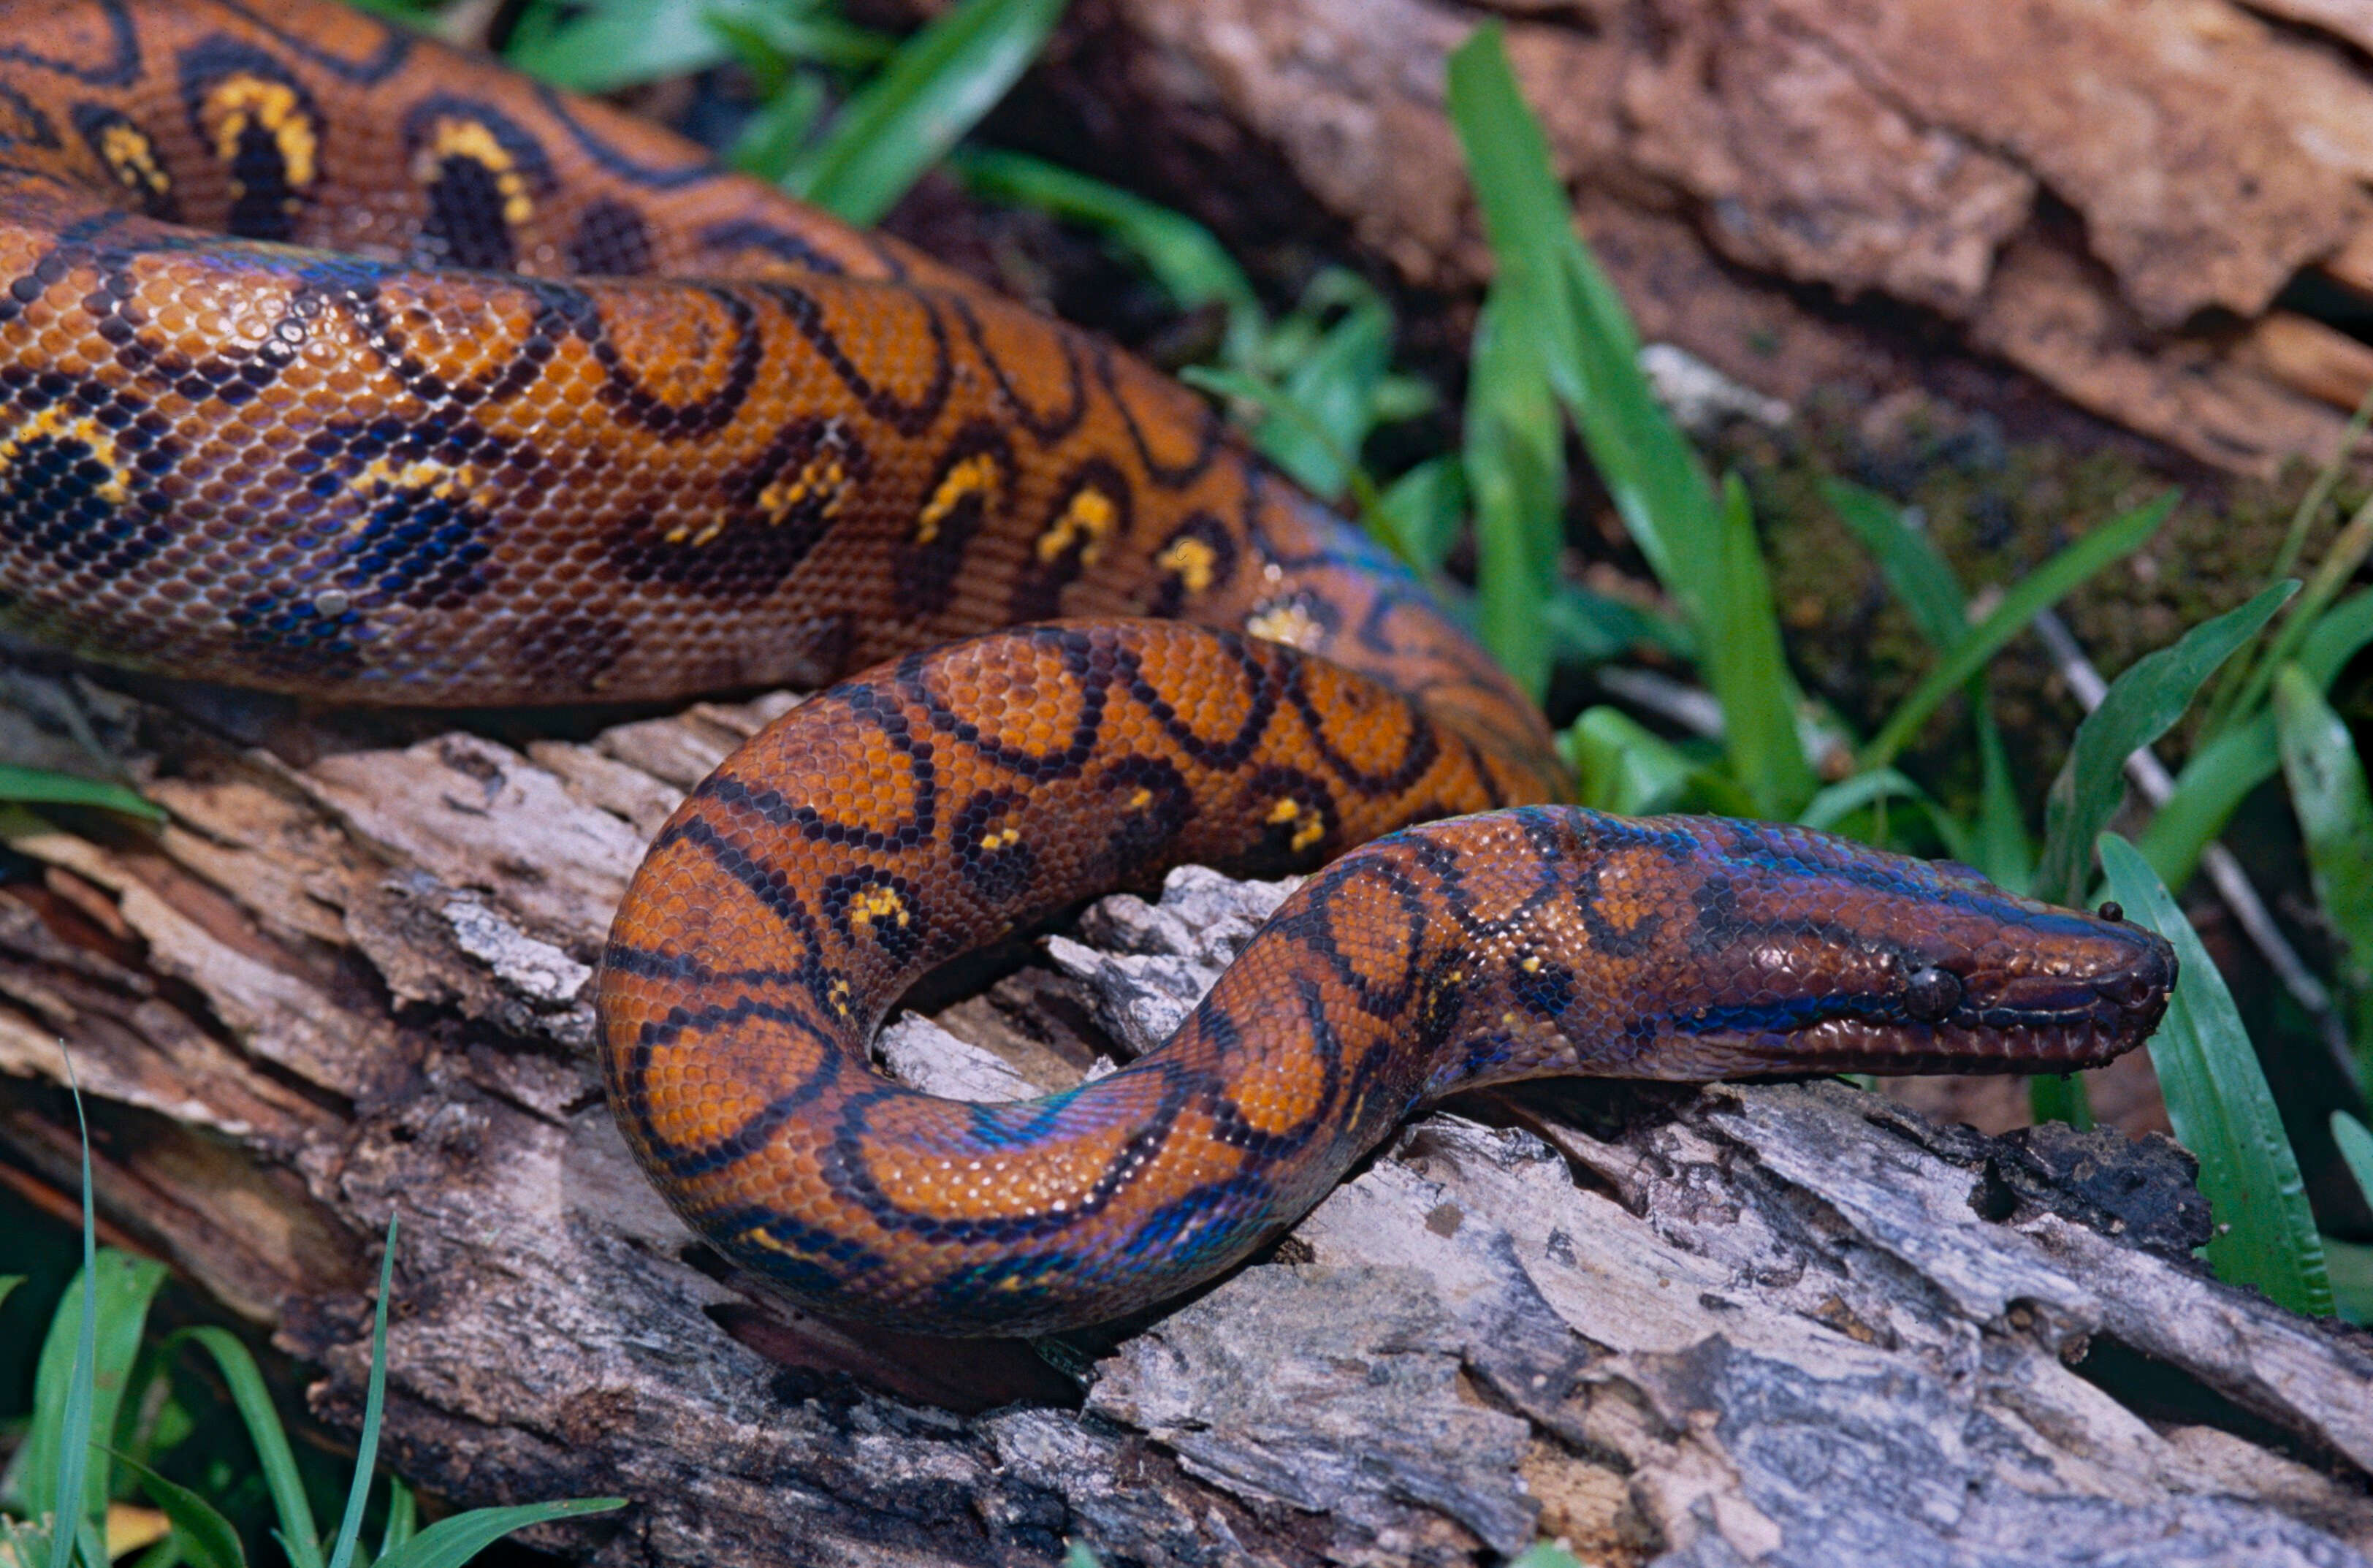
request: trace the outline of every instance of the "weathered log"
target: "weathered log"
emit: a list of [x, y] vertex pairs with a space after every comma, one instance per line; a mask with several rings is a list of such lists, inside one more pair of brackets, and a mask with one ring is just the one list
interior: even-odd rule
[[[153, 836], [95, 817], [6, 825], [15, 879], [0, 888], [0, 1149], [15, 1181], [73, 1190], [72, 1120], [56, 1088], [64, 1039], [96, 1112], [98, 1190], [108, 1221], [324, 1374], [311, 1402], [334, 1425], [357, 1421], [376, 1238], [400, 1215], [386, 1434], [392, 1464], [435, 1496], [469, 1504], [614, 1492], [636, 1506], [544, 1542], [586, 1562], [1044, 1562], [1078, 1539], [1118, 1563], [1465, 1562], [1556, 1536], [1596, 1562], [2362, 1564], [2373, 1541], [2373, 1340], [2212, 1281], [2190, 1256], [2205, 1225], [2184, 1156], [2165, 1141], [2041, 1133], [1990, 1141], [1836, 1084], [1663, 1090], [1586, 1084], [1505, 1094], [1424, 1117], [1253, 1267], [1138, 1323], [1042, 1344], [957, 1344], [845, 1329], [775, 1305], [690, 1236], [641, 1181], [606, 1113], [589, 1059], [585, 981], [625, 874], [675, 795], [786, 700], [713, 706], [611, 728], [310, 715], [272, 700], [187, 688], [123, 688], [48, 663], [0, 674], [0, 742], [14, 758], [95, 764], [71, 736], [103, 745], [174, 817]], [[894, 1035], [889, 1057], [919, 1082], [994, 1095], [1058, 1085], [1160, 1036], [1281, 895], [1189, 869], [1154, 904], [1112, 898], [1023, 971]]]
[[[2006, 8], [1931, 0], [1500, 0], [1479, 7], [1442, 0], [1082, 0], [1046, 74], [1068, 155], [1102, 144], [1132, 178], [1254, 244], [1308, 216], [1264, 187], [1303, 192], [1316, 212], [1417, 287], [1470, 292], [1489, 268], [1444, 99], [1445, 58], [1483, 15], [1506, 19], [1508, 51], [1589, 233], [1649, 338], [1680, 345], [1747, 384], [1790, 400], [1826, 385], [1937, 386], [1940, 363], [2005, 361], [2089, 412], [2223, 469], [2265, 474], [2295, 454], [2321, 462], [2373, 377], [2373, 354], [2333, 324], [2373, 301], [2373, 85], [2366, 7], [2344, 0], [2194, 0], [2137, 7], [2052, 0]], [[945, 0], [897, 0], [910, 17]]]

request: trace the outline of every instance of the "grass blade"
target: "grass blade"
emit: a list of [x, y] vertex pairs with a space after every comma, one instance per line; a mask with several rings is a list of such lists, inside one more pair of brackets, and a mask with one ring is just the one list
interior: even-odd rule
[[[2273, 713], [2261, 708], [2217, 731], [2190, 759], [2177, 779], [2174, 792], [2155, 814], [2138, 845], [2164, 882], [2180, 890], [2189, 880], [2206, 844], [2219, 835], [2242, 799], [2282, 769], [2279, 739]], [[2373, 639], [2373, 589], [2356, 593], [2328, 611], [2299, 640], [2297, 662], [2318, 692], [2327, 691], [2342, 668]]]
[[2265, 699], [2275, 672], [2295, 658], [2309, 632], [2321, 624], [2329, 610], [2373, 551], [2373, 500], [2366, 501], [2337, 533], [2309, 579], [2296, 609], [2251, 664], [2232, 711], [2238, 715], [2252, 713]]
[[392, 1214], [385, 1240], [372, 1331], [370, 1366], [364, 1415], [346, 1506], [327, 1568], [350, 1568], [358, 1539], [367, 1499], [373, 1480], [384, 1395], [386, 1365], [386, 1322], [397, 1235], [397, 1222]]
[[1673, 810], [1704, 811], [1731, 815], [1745, 815], [1751, 808], [1738, 784], [1687, 750], [1659, 736], [1619, 709], [1603, 706], [1587, 708], [1560, 737], [1561, 749], [1578, 778], [1578, 803], [1630, 816]]
[[292, 1568], [322, 1568], [319, 1531], [281, 1420], [253, 1357], [240, 1341], [223, 1328], [208, 1326], [181, 1330], [170, 1342], [176, 1345], [185, 1340], [205, 1349], [217, 1365], [252, 1444], [277, 1517], [279, 1537]]
[[2046, 844], [2035, 880], [2035, 894], [2045, 900], [2067, 903], [2081, 897], [2089, 874], [2091, 845], [2123, 800], [2123, 764], [2133, 752], [2155, 742], [2180, 719], [2202, 686], [2232, 655], [2252, 639], [2297, 589], [2297, 582], [2286, 581], [2266, 588], [2242, 606], [2192, 628], [2174, 644], [2140, 658], [2110, 685], [2098, 708], [2080, 724], [2069, 757], [2050, 789], [2046, 804]]
[[2347, 1322], [2362, 1326], [2373, 1321], [2373, 1246], [2353, 1244], [2328, 1236], [2324, 1239], [2328, 1268], [2339, 1316]]
[[1585, 710], [1562, 735], [1562, 750], [1579, 782], [1577, 799], [1583, 805], [1624, 815], [1650, 814], [1676, 808], [1687, 796], [1698, 766], [1676, 747], [1618, 708], [1599, 705]]
[[0, 763], [0, 802], [26, 804], [63, 804], [99, 807], [159, 824], [167, 820], [167, 813], [129, 788], [119, 784]]
[[1897, 770], [1887, 768], [1862, 773], [1821, 790], [1798, 815], [1796, 821], [1808, 827], [1831, 830], [1853, 813], [1888, 800], [1903, 800], [1916, 806], [1934, 827], [1950, 857], [1969, 863], [1975, 849], [1966, 826], [1943, 809], [1917, 783]]
[[[1928, 534], [1907, 525], [1898, 509], [1882, 495], [1842, 481], [1824, 478], [1822, 490], [1829, 504], [1867, 549], [1922, 633], [1940, 652], [1951, 649], [1968, 631], [1966, 598], [1958, 579]], [[2032, 853], [2002, 735], [1993, 714], [1983, 671], [1970, 676], [1965, 688], [1977, 734], [1981, 769], [1981, 817], [1970, 854], [1960, 856], [2004, 887], [2025, 892], [2032, 877]]]
[[[26, 1437], [23, 1474], [29, 1497], [57, 1480], [73, 1456], [68, 1394], [87, 1379], [84, 1441], [102, 1445], [111, 1441], [154, 1294], [168, 1275], [162, 1264], [111, 1248], [100, 1248], [85, 1270], [79, 1293], [71, 1285], [52, 1323], [36, 1371], [35, 1420]], [[109, 1490], [105, 1466], [83, 1469], [84, 1516], [103, 1515]], [[95, 1320], [83, 1317], [86, 1309], [97, 1312]]]
[[2281, 766], [2276, 729], [2271, 713], [2260, 713], [2246, 724], [2217, 735], [2194, 753], [2178, 776], [2172, 794], [2158, 808], [2139, 839], [2139, 847], [2161, 880], [2179, 890], [2189, 882], [2206, 846], [2221, 833], [2233, 813], [2252, 790], [2279, 773]]
[[602, 92], [649, 80], [702, 70], [723, 62], [730, 53], [726, 41], [708, 25], [709, 7], [669, 0], [608, 0], [583, 15], [564, 20], [558, 4], [532, 5], [522, 14], [504, 52], [508, 64], [556, 86], [579, 92]]
[[18, 1275], [0, 1276], [0, 1305], [4, 1305], [14, 1290], [24, 1283], [26, 1276]]
[[380, 1547], [380, 1557], [384, 1557], [404, 1545], [419, 1533], [416, 1499], [411, 1489], [398, 1478], [391, 1476], [388, 1512]]
[[2095, 1126], [2085, 1081], [2079, 1074], [2039, 1074], [2028, 1079], [2031, 1116], [2038, 1124], [2052, 1121], [2064, 1122], [2078, 1130], [2087, 1130]]
[[1250, 404], [1265, 412], [1261, 428], [1290, 425], [1317, 450], [1331, 451], [1338, 471], [1347, 477], [1354, 504], [1370, 536], [1407, 564], [1415, 566], [1408, 553], [1410, 547], [1397, 533], [1392, 517], [1385, 512], [1372, 478], [1351, 454], [1334, 445], [1332, 437], [1313, 414], [1284, 390], [1255, 375], [1232, 369], [1190, 366], [1178, 371], [1179, 379], [1186, 384], [1217, 396]]
[[1927, 534], [1906, 525], [1896, 505], [1876, 492], [1832, 478], [1821, 480], [1823, 497], [1878, 564], [1882, 573], [1924, 637], [1939, 649], [1951, 648], [1967, 631], [1965, 595], [1954, 572]]
[[490, 1545], [513, 1531], [554, 1520], [584, 1516], [625, 1507], [626, 1498], [592, 1498], [474, 1510], [438, 1522], [379, 1561], [378, 1568], [460, 1568]]
[[823, 141], [785, 176], [785, 186], [859, 226], [871, 226], [1003, 96], [1037, 55], [1064, 9], [1064, 0], [964, 0], [900, 46], [879, 75], [848, 103]]
[[1266, 422], [1253, 434], [1260, 451], [1305, 488], [1328, 500], [1338, 499], [1349, 486], [1368, 436], [1378, 423], [1377, 394], [1387, 375], [1395, 326], [1390, 308], [1379, 294], [1353, 275], [1331, 270], [1314, 282], [1310, 294], [1322, 299], [1329, 296], [1346, 308], [1284, 374], [1285, 395], [1308, 415], [1308, 425], [1325, 433], [1321, 441], [1302, 426]]
[[1789, 675], [1774, 604], [1744, 483], [1731, 474], [1724, 484], [1720, 590], [1713, 598], [1716, 618], [1706, 625], [1703, 644], [1708, 684], [1724, 709], [1724, 741], [1734, 776], [1744, 785], [1759, 816], [1783, 819], [1813, 799], [1818, 787], [1794, 717], [1794, 685]]
[[1379, 509], [1389, 523], [1392, 538], [1400, 542], [1397, 553], [1424, 577], [1439, 573], [1464, 524], [1467, 497], [1465, 472], [1458, 456], [1447, 454], [1420, 462], [1383, 489], [1378, 499]]
[[777, 56], [846, 67], [868, 64], [890, 53], [894, 41], [816, 12], [812, 0], [604, 0], [597, 5], [571, 8], [548, 1], [525, 7], [503, 51], [508, 64], [572, 91], [597, 93], [702, 71], [728, 62], [739, 39], [756, 38]]
[[[1611, 285], [1573, 229], [1570, 202], [1549, 162], [1546, 137], [1515, 83], [1498, 23], [1486, 23], [1450, 56], [1448, 99], [1497, 266], [1490, 308], [1500, 353], [1535, 357], [1572, 418], [1628, 530], [1713, 658], [1708, 681], [1722, 702], [1734, 767], [1759, 811], [1784, 816], [1811, 798], [1817, 786], [1794, 722], [1798, 693], [1781, 654], [1769, 586], [1741, 492], [1719, 500], [1707, 475], [1638, 367], [1638, 333]], [[1515, 622], [1545, 596], [1512, 586], [1499, 604], [1483, 607], [1488, 643], [1496, 614], [1505, 644], [1526, 659], [1516, 672], [1537, 693], [1547, 656]], [[1491, 545], [1493, 494], [1478, 481], [1479, 546]], [[1510, 551], [1531, 572], [1547, 568]]]
[[2200, 1160], [2200, 1188], [2210, 1202], [2217, 1230], [2205, 1251], [2220, 1280], [2258, 1287], [2278, 1304], [2302, 1313], [2328, 1316], [2333, 1305], [2321, 1249], [2295, 1156], [2258, 1060], [2225, 982], [2174, 900], [2137, 850], [2118, 834], [2102, 834], [2099, 848], [2110, 892], [2130, 916], [2172, 942], [2182, 969], [2166, 1019], [2148, 1045], [2177, 1139]]
[[2373, 1207], [2373, 1131], [2347, 1111], [2335, 1110], [2331, 1115], [2329, 1123], [2334, 1141], [2368, 1207]]
[[2373, 1049], [2373, 792], [2368, 792], [2367, 774], [2347, 726], [2326, 702], [2311, 677], [2294, 662], [2280, 670], [2274, 684], [2274, 703], [2283, 766], [2304, 841], [2319, 907], [2338, 939], [2343, 954], [2340, 977], [2357, 1008], [2356, 1037], [2360, 1057]]
[[1981, 774], [1981, 814], [1972, 863], [1997, 884], [2024, 895], [2034, 880], [2033, 852], [2005, 742], [1992, 709], [1990, 696], [1982, 690], [1982, 677], [1972, 677], [1971, 687], [1977, 697], [1976, 716]]
[[196, 1568], [245, 1568], [244, 1551], [236, 1529], [224, 1515], [201, 1495], [172, 1481], [134, 1457], [117, 1452], [114, 1458], [137, 1472], [142, 1488], [172, 1524], [175, 1541], [183, 1559]]
[[1688, 627], [1666, 614], [1642, 609], [1625, 601], [1560, 581], [1545, 607], [1556, 655], [1559, 660], [1588, 664], [1607, 662], [1638, 649], [1654, 649], [1684, 661], [1695, 658], [1696, 643]]
[[1861, 755], [1862, 767], [1889, 765], [1939, 706], [1981, 669], [2038, 614], [2104, 568], [2146, 544], [2170, 513], [2179, 497], [2171, 492], [2106, 524], [2072, 544], [2009, 589], [1994, 611], [1961, 636], [1934, 671], [1902, 702]]
[[727, 161], [735, 169], [772, 183], [780, 181], [795, 164], [809, 143], [826, 109], [828, 90], [824, 82], [815, 75], [804, 73], [789, 77], [777, 91], [770, 95], [746, 123], [727, 154]]
[[2322, 615], [2300, 640], [2297, 661], [2310, 675], [2319, 690], [2328, 690], [2339, 673], [2363, 648], [2373, 641], [2373, 589], [2367, 589], [2339, 603]]
[[[77, 1117], [82, 1183], [82, 1244], [81, 1291], [76, 1348], [56, 1437], [56, 1457], [48, 1493], [53, 1521], [49, 1568], [68, 1568], [86, 1519], [86, 1477], [91, 1430], [99, 1308], [95, 1244], [95, 1214], [88, 1124], [70, 1058], [66, 1055], [67, 1077]], [[37, 1433], [41, 1412], [56, 1407], [43, 1398], [38, 1373], [36, 1389]], [[28, 1462], [29, 1485], [39, 1468]], [[99, 1505], [104, 1507], [104, 1487]]]
[[950, 165], [974, 193], [992, 200], [1026, 206], [1099, 230], [1131, 253], [1179, 307], [1186, 310], [1215, 303], [1228, 310], [1228, 361], [1241, 365], [1264, 322], [1252, 283], [1211, 231], [1190, 217], [1105, 182], [1027, 155], [978, 147], [955, 149]]
[[1509, 1562], [1508, 1568], [1584, 1568], [1578, 1559], [1571, 1552], [1554, 1542], [1540, 1541]]
[[1639, 338], [1613, 289], [1574, 233], [1570, 202], [1550, 164], [1545, 135], [1520, 93], [1505, 54], [1500, 23], [1479, 26], [1448, 62], [1448, 111], [1459, 135], [1496, 269], [1493, 287], [1509, 330], [1538, 348], [1554, 389], [1572, 415], [1618, 510], [1657, 576], [1701, 629], [1714, 620], [1703, 564], [1720, 558], [1722, 515], [1711, 484], [1638, 369]]
[[1481, 639], [1520, 686], [1537, 699], [1547, 689], [1551, 653], [1545, 607], [1556, 578], [1566, 475], [1562, 425], [1537, 339], [1526, 327], [1524, 310], [1513, 307], [1503, 281], [1495, 282], [1478, 320], [1465, 419], [1466, 484], [1474, 503], [1478, 561], [1478, 630]]

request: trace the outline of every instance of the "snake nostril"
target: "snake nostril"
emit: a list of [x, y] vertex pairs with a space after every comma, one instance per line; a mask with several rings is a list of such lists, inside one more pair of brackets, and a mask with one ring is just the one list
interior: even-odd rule
[[2099, 989], [2106, 1000], [2120, 1009], [2130, 1012], [2143, 1012], [2162, 1000], [2173, 986], [2175, 966], [2172, 955], [2156, 951], [2141, 963], [2114, 977]]

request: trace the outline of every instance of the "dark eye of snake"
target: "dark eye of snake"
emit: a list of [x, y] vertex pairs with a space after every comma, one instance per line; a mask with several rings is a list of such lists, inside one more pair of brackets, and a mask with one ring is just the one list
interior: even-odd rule
[[1935, 1024], [1950, 1014], [1962, 1000], [1963, 987], [1958, 978], [1946, 970], [1932, 965], [1916, 970], [1907, 980], [1904, 1000], [1906, 1012], [1914, 1021]]

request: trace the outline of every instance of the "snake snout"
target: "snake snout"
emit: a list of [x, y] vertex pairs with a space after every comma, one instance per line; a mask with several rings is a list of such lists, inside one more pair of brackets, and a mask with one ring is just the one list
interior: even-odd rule
[[1993, 1025], [2089, 1024], [2103, 1038], [2132, 1044], [2147, 1036], [2163, 1018], [2177, 977], [2178, 962], [2171, 945], [2158, 934], [2140, 926], [2086, 919], [2086, 934], [2047, 966], [2006, 975], [1971, 999], [1980, 1016]]
[[2138, 950], [2131, 964], [2096, 978], [2092, 986], [2100, 1004], [2116, 1015], [2121, 1024], [2136, 1038], [2147, 1037], [2163, 1018], [2179, 976], [2180, 965], [2171, 944], [2157, 933], [2134, 928]]

